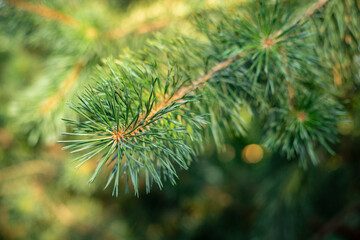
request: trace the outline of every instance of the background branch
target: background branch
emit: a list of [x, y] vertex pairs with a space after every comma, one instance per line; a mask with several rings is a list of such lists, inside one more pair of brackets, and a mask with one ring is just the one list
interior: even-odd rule
[[18, 0], [4, 0], [6, 1], [10, 4], [20, 9], [28, 12], [37, 14], [47, 19], [56, 21], [70, 26], [74, 28], [79, 28], [81, 25], [78, 21], [70, 16], [65, 14], [58, 11], [42, 5], [24, 1]]

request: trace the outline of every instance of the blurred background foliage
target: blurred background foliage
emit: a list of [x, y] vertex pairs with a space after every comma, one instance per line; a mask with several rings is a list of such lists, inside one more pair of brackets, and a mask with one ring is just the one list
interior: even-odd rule
[[[360, 239], [360, 160], [360, 98], [357, 85], [346, 83], [359, 81], [359, 0], [333, 0], [328, 3], [324, 13], [315, 14], [311, 20], [317, 45], [328, 54], [322, 55], [332, 71], [334, 82], [345, 94], [354, 97], [346, 104], [349, 111], [348, 121], [339, 123], [338, 128], [342, 134], [340, 143], [336, 147], [336, 154], [317, 166], [306, 169], [299, 168], [297, 161], [289, 161], [259, 146], [261, 119], [248, 115], [248, 135], [242, 138], [229, 137], [225, 149], [219, 153], [213, 143], [208, 143], [203, 153], [188, 171], [179, 171], [181, 182], [174, 186], [166, 182], [163, 191], [154, 188], [149, 196], [145, 194], [145, 186], [140, 185], [140, 197], [122, 193], [118, 198], [111, 197], [110, 189], [103, 190], [106, 180], [104, 174], [92, 185], [87, 184], [96, 163], [88, 163], [76, 171], [69, 157], [56, 142], [64, 128], [61, 118], [71, 116], [66, 105], [81, 89], [92, 81], [92, 73], [103, 57], [120, 55], [122, 51], [139, 49], [147, 39], [153, 38], [153, 32], [161, 31], [163, 37], [181, 32], [191, 35], [197, 33], [187, 21], [188, 16], [200, 10], [222, 7], [228, 8], [243, 1], [199, 0], [152, 1], [146, 0], [66, 1], [40, 1], [0, 0], [0, 239], [277, 239]], [[288, 0], [283, 3], [300, 12], [313, 1]]]

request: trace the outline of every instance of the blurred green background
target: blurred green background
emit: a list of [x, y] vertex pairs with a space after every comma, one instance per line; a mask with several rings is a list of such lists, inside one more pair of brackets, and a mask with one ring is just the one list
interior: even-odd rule
[[[201, 0], [151, 1], [147, 0], [65, 1], [2, 1], [0, 3], [0, 239], [255, 239], [360, 239], [360, 169], [359, 158], [360, 154], [359, 119], [360, 98], [356, 97], [349, 105], [350, 111], [348, 123], [339, 124], [339, 129], [342, 134], [340, 143], [336, 147], [336, 155], [329, 157], [318, 166], [305, 170], [299, 167], [296, 161], [291, 162], [258, 146], [260, 139], [259, 119], [249, 117], [249, 135], [243, 138], [229, 138], [224, 151], [218, 152], [212, 143], [206, 144], [204, 153], [191, 166], [189, 171], [179, 171], [179, 180], [176, 186], [166, 183], [162, 192], [154, 187], [151, 193], [146, 195], [144, 186], [140, 186], [140, 197], [123, 193], [117, 198], [111, 197], [111, 189], [102, 190], [106, 182], [105, 173], [92, 185], [87, 184], [96, 163], [89, 163], [77, 170], [70, 162], [71, 156], [61, 150], [61, 144], [55, 144], [64, 128], [61, 118], [72, 116], [65, 103], [71, 100], [82, 87], [92, 82], [91, 74], [104, 57], [118, 55], [128, 48], [134, 50], [141, 48], [142, 44], [156, 32], [171, 36], [179, 32], [191, 34], [195, 31], [186, 19], [197, 10], [223, 7], [228, 8], [242, 1]], [[300, 1], [284, 1], [290, 6], [298, 6]]]

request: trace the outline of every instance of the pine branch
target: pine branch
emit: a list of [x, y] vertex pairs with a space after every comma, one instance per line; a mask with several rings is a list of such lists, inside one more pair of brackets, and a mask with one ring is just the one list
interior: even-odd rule
[[359, 85], [359, 80], [353, 77], [358, 73], [358, 64], [353, 65], [353, 60], [356, 59], [359, 54], [359, 36], [360, 26], [359, 21], [354, 20], [359, 18], [359, 10], [360, 8], [357, 0], [345, 0], [341, 1], [337, 1], [329, 2], [322, 14], [314, 15], [312, 23], [314, 32], [316, 32], [316, 42], [322, 61], [328, 64], [329, 72], [333, 77], [333, 83], [337, 88], [337, 92], [341, 92], [344, 96], [348, 95], [347, 91], [351, 91]]
[[[76, 29], [80, 28], [84, 24], [82, 24], [74, 18], [61, 12], [48, 7], [44, 6], [40, 4], [36, 4], [29, 2], [18, 0], [5, 0], [10, 4], [20, 9], [43, 17], [46, 19], [57, 21], [57, 22], [68, 25]], [[158, 30], [167, 25], [168, 25], [169, 21], [167, 20], [160, 20], [146, 24], [145, 24], [135, 29], [125, 30], [123, 28], [111, 30], [105, 33], [105, 38], [112, 39], [122, 38], [132, 33], [139, 34], [139, 35], [147, 33]], [[88, 36], [96, 36], [97, 34], [95, 29], [91, 27], [88, 27], [86, 32]]]
[[28, 12], [37, 14], [47, 19], [53, 20], [70, 26], [74, 28], [79, 28], [81, 25], [78, 21], [70, 16], [65, 14], [58, 11], [42, 5], [19, 0], [4, 0], [6, 1], [10, 4], [20, 9]]
[[[207, 73], [193, 82], [192, 86], [183, 87], [175, 94], [173, 98], [161, 103], [160, 105], [163, 105], [167, 103], [171, 104], [174, 100], [183, 96], [189, 91], [193, 91], [201, 86], [200, 85], [207, 82], [214, 74], [226, 68], [234, 62], [240, 59], [243, 54], [241, 52], [235, 56], [227, 59], [217, 64]], [[319, 0], [307, 10], [303, 17], [295, 21], [290, 25], [293, 26], [307, 20], [305, 19], [311, 17], [313, 13], [325, 5], [329, 0]], [[263, 42], [265, 48], [269, 48], [277, 42], [271, 37], [267, 37]], [[281, 30], [276, 33], [274, 37], [275, 38], [283, 34], [285, 30]], [[293, 90], [289, 86], [289, 92], [290, 98], [294, 98]]]
[[[160, 30], [169, 25], [179, 20], [183, 20], [191, 14], [191, 12], [181, 12], [181, 14], [173, 10], [183, 9], [186, 5], [180, 1], [177, 6], [175, 0], [174, 2], [164, 3], [165, 5], [164, 10], [166, 11], [162, 15], [169, 14], [168, 12], [170, 9], [170, 16], [164, 18], [152, 20], [148, 22], [141, 22], [138, 26], [130, 27], [126, 27], [122, 26], [119, 28], [113, 29], [105, 33], [105, 38], [110, 39], [116, 39], [125, 37], [131, 34], [140, 35]], [[227, 5], [227, 7], [233, 7], [234, 4], [239, 4], [239, 1], [227, 1], [226, 3], [222, 3], [222, 5]], [[205, 10], [211, 10], [220, 6], [210, 1], [208, 3], [213, 5]], [[148, 11], [151, 11], [153, 8], [153, 6], [150, 6]], [[157, 8], [155, 12], [160, 12]], [[128, 17], [132, 19], [132, 16]], [[157, 4], [155, 1], [155, 5]], [[151, 17], [154, 18], [154, 16]], [[150, 17], [147, 18], [150, 19]]]
[[[312, 15], [318, 10], [323, 7], [326, 3], [330, 1], [331, 0], [318, 0], [318, 1], [311, 6], [311, 7], [306, 10], [302, 17], [293, 21], [291, 25], [295, 26], [295, 25], [304, 23], [307, 19], [311, 18]], [[292, 85], [289, 81], [288, 83], [288, 87], [289, 103], [290, 104], [289, 106], [291, 110], [293, 107], [295, 97], [294, 92], [294, 90]], [[267, 41], [264, 41], [265, 47], [270, 47], [273, 43], [269, 40], [271, 39], [267, 39]], [[280, 35], [283, 34], [283, 31], [280, 31], [275, 34], [275, 38]], [[289, 71], [287, 68], [286, 70], [287, 74]]]
[[[170, 60], [183, 54], [177, 50], [171, 52], [167, 59], [177, 70], [170, 68], [164, 73], [163, 65], [157, 65], [158, 60], [153, 64], [142, 64], [143, 60], [124, 62], [115, 65], [109, 64], [101, 76], [95, 88], [88, 87], [82, 96], [79, 96], [79, 104], [70, 107], [83, 117], [85, 121], [65, 120], [74, 128], [74, 133], [65, 133], [87, 139], [66, 140], [61, 142], [70, 144], [63, 149], [70, 149], [74, 152], [88, 151], [73, 161], [80, 161], [80, 166], [98, 154], [103, 154], [93, 175], [89, 182], [92, 183], [103, 167], [112, 164], [112, 169], [106, 187], [114, 180], [113, 194], [118, 195], [118, 189], [120, 176], [127, 176], [126, 189], [130, 180], [137, 196], [139, 183], [140, 170], [145, 169], [146, 189], [150, 190], [151, 182], [155, 181], [161, 189], [163, 176], [174, 183], [177, 176], [172, 161], [186, 169], [194, 154], [190, 145], [200, 142], [202, 129], [205, 123], [198, 111], [194, 111], [191, 106], [195, 104], [200, 97], [196, 91], [205, 87], [210, 91], [209, 80], [223, 72], [229, 74], [226, 70], [231, 68], [233, 64], [239, 62], [237, 67], [244, 68], [249, 65], [244, 73], [253, 83], [253, 89], [257, 85], [262, 73], [269, 74], [269, 68], [273, 78], [286, 79], [290, 84], [292, 77], [289, 68], [296, 74], [301, 73], [303, 64], [311, 62], [304, 56], [295, 54], [294, 49], [306, 49], [307, 45], [302, 42], [308, 34], [303, 31], [304, 18], [297, 19], [289, 27], [286, 16], [278, 19], [282, 12], [276, 4], [273, 8], [261, 5], [259, 19], [247, 20], [240, 19], [235, 22], [244, 28], [238, 33], [242, 48], [231, 51], [228, 57], [214, 65], [209, 71], [193, 81], [183, 79], [182, 75], [187, 68], [182, 68]], [[303, 94], [292, 110], [283, 109], [276, 114], [269, 127], [272, 134], [269, 141], [278, 149], [285, 151], [290, 158], [306, 152], [313, 163], [317, 163], [313, 143], [316, 139], [330, 152], [329, 141], [334, 143], [336, 136], [335, 132], [319, 127], [318, 123], [327, 122], [329, 127], [334, 128], [334, 119], [341, 115], [340, 107], [327, 96], [310, 96]], [[230, 100], [238, 97], [235, 88], [239, 84], [235, 82], [224, 86], [232, 96]], [[309, 17], [326, 3], [320, 1], [309, 9], [304, 16]], [[138, 55], [142, 58], [151, 56], [153, 50], [147, 49]], [[272, 82], [270, 77], [266, 84], [280, 88], [283, 82]], [[318, 106], [313, 104], [319, 100], [330, 104]], [[216, 99], [228, 98], [216, 91]], [[292, 142], [294, 131], [299, 137]], [[160, 44], [159, 50], [163, 52], [166, 47]], [[266, 19], [266, 13], [274, 19]], [[133, 54], [129, 59], [139, 57]], [[184, 63], [188, 60], [182, 55]], [[267, 58], [263, 65], [263, 56]], [[282, 101], [281, 94], [277, 100]], [[303, 108], [310, 112], [302, 112]], [[212, 36], [208, 35], [209, 39], [213, 40]], [[259, 27], [263, 32], [258, 33]], [[264, 21], [271, 21], [269, 25]], [[224, 109], [229, 107], [223, 104]], [[293, 129], [287, 128], [293, 125]]]
[[[148, 123], [147, 119], [151, 119], [160, 109], [166, 108], [176, 103], [181, 101], [181, 99], [183, 99], [185, 95], [196, 90], [197, 89], [201, 88], [206, 82], [218, 72], [226, 68], [231, 64], [237, 60], [243, 55], [241, 53], [237, 55], [217, 64], [209, 71], [205, 74], [194, 81], [191, 85], [182, 87], [170, 98], [166, 100], [161, 101], [155, 106], [150, 114], [146, 117], [145, 116], [145, 115], [140, 116], [140, 120], [144, 120], [144, 126]], [[140, 125], [139, 127], [132, 131], [135, 136], [142, 129]], [[119, 133], [122, 135], [125, 133]]]
[[41, 115], [44, 115], [55, 108], [65, 97], [66, 95], [76, 82], [80, 73], [85, 65], [85, 61], [82, 59], [77, 62], [77, 63], [73, 68], [66, 78], [62, 83], [57, 92], [53, 95], [49, 97], [44, 101], [39, 110]]

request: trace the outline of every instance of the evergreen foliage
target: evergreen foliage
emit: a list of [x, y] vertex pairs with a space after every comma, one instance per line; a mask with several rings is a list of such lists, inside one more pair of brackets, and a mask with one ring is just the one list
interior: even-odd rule
[[[0, 239], [89, 239], [175, 239], [355, 239], [359, 234], [359, 132], [360, 126], [359, 67], [360, 0], [216, 1], [212, 0], [136, 1], [76, 1], [69, 3], [32, 0], [0, 0], [0, 110], [0, 124]], [[104, 185], [111, 190], [116, 199], [101, 189]], [[133, 190], [139, 198], [120, 193]], [[66, 144], [54, 144], [64, 130], [61, 142]], [[71, 156], [76, 164], [65, 161]]]
[[[119, 60], [117, 70], [109, 66], [102, 69], [103, 74], [108, 73], [108, 78], [100, 78], [95, 87], [90, 87], [79, 99], [79, 104], [71, 107], [83, 116], [85, 121], [71, 122], [75, 127], [73, 135], [83, 136], [88, 133], [91, 137], [104, 136], [100, 138], [87, 138], [64, 141], [72, 143], [69, 147], [75, 152], [85, 150], [85, 154], [75, 159], [84, 163], [99, 153], [105, 151], [90, 181], [92, 182], [103, 166], [114, 162], [107, 186], [115, 176], [114, 192], [117, 191], [120, 176], [125, 175], [128, 183], [129, 177], [137, 195], [140, 171], [144, 168], [147, 190], [153, 181], [162, 186], [162, 174], [174, 184], [175, 169], [171, 161], [186, 169], [194, 154], [192, 147], [199, 142], [201, 132], [202, 114], [208, 115], [206, 119], [215, 141], [220, 148], [223, 141], [219, 132], [234, 129], [244, 133], [240, 111], [244, 102], [251, 107], [251, 111], [261, 117], [266, 116], [265, 143], [273, 151], [282, 153], [289, 159], [297, 159], [305, 168], [309, 161], [316, 165], [319, 161], [314, 149], [319, 145], [333, 154], [331, 146], [337, 139], [337, 122], [344, 114], [342, 104], [336, 100], [331, 86], [324, 87], [330, 79], [316, 52], [307, 19], [323, 5], [313, 5], [303, 17], [294, 16], [277, 1], [273, 3], [256, 1], [245, 6], [237, 7], [230, 12], [225, 10], [197, 14], [194, 19], [201, 35], [200, 40], [180, 36], [177, 40], [166, 40], [162, 37], [156, 39], [140, 53], [129, 56], [129, 62]], [[141, 61], [154, 63], [143, 67]], [[319, 66], [318, 73], [313, 70], [315, 65]], [[172, 76], [172, 69], [176, 69], [176, 74]], [[166, 68], [166, 60], [171, 67]]]

